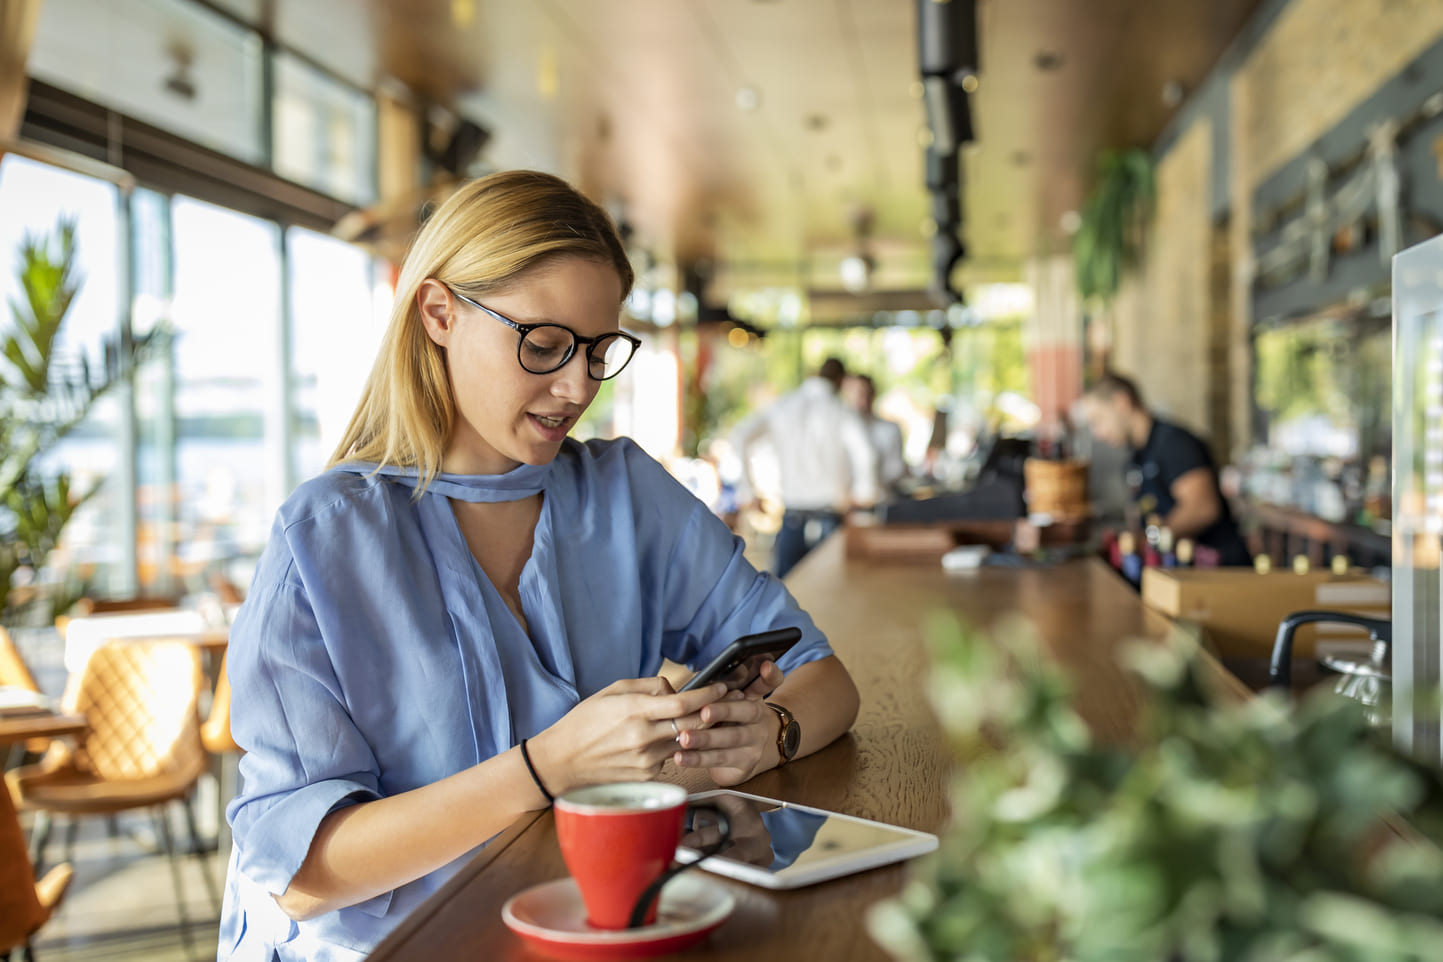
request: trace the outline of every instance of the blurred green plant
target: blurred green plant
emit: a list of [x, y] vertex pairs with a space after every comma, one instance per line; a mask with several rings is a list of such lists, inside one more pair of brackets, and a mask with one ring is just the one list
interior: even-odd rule
[[50, 552], [58, 545], [64, 528], [95, 490], [75, 491], [68, 471], [43, 469], [44, 458], [68, 433], [82, 423], [95, 401], [129, 376], [139, 362], [167, 340], [163, 328], [125, 343], [109, 337], [101, 345], [99, 370], [93, 367], [86, 352], [59, 350], [64, 322], [82, 281], [77, 270], [76, 222], [62, 218], [50, 234], [26, 234], [19, 247], [19, 296], [10, 301], [12, 324], [0, 341], [0, 515], [0, 623], [15, 624], [35, 605], [43, 603], [61, 611], [84, 589], [74, 578], [56, 578], [45, 591], [40, 576]]
[[[954, 820], [937, 854], [919, 863], [902, 894], [875, 907], [868, 921], [875, 939], [897, 959], [972, 962], [1412, 962], [1443, 959], [1443, 854], [1431, 842], [1443, 825], [1443, 797], [1436, 774], [1396, 755], [1366, 723], [1355, 702], [1327, 694], [1311, 695], [1292, 706], [1269, 695], [1233, 704], [1210, 698], [1192, 640], [1129, 648], [1128, 660], [1153, 692], [1133, 746], [1100, 746], [1070, 705], [1068, 683], [1024, 624], [1003, 626], [992, 639], [941, 620], [933, 630], [937, 661], [930, 696], [961, 763], [952, 788]], [[1388, 826], [1397, 815], [1425, 837], [1406, 839]]]
[[1096, 182], [1082, 210], [1079, 228], [1072, 241], [1078, 293], [1084, 301], [1110, 302], [1119, 289], [1124, 272], [1138, 265], [1142, 256], [1146, 225], [1150, 221], [1156, 197], [1155, 169], [1152, 157], [1145, 149], [1106, 150], [1099, 159]]

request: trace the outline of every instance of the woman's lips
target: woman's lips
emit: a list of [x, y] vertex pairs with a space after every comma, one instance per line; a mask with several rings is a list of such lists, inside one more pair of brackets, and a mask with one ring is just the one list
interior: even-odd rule
[[550, 416], [529, 413], [528, 416], [531, 422], [548, 441], [558, 441], [564, 438], [567, 434], [571, 425], [575, 421], [574, 417], [562, 415]]

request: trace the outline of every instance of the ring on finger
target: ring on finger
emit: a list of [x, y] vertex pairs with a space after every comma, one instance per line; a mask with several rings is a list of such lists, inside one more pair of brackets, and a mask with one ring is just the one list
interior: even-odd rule
[[669, 719], [670, 723], [675, 735], [675, 741], [680, 744], [680, 730], [675, 719]]

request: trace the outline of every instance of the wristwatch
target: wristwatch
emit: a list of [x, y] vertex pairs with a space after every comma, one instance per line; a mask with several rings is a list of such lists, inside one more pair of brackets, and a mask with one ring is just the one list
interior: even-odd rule
[[777, 748], [779, 756], [778, 766], [783, 765], [795, 757], [799, 749], [801, 738], [801, 733], [799, 725], [790, 711], [781, 705], [771, 702], [764, 703], [779, 716], [780, 727], [777, 739]]

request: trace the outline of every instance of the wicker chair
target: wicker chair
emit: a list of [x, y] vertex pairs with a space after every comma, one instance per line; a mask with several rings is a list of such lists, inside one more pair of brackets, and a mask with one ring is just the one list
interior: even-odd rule
[[24, 837], [9, 791], [0, 790], [0, 959], [8, 959], [12, 951], [22, 948], [27, 958], [34, 959], [29, 943], [38, 930], [48, 921], [60, 904], [71, 881], [73, 873], [69, 864], [56, 865], [37, 882], [26, 848]]
[[[12, 771], [6, 778], [21, 808], [37, 812], [33, 844], [35, 865], [43, 865], [51, 815], [67, 815], [71, 820], [66, 843], [72, 841], [76, 818], [149, 808], [157, 836], [169, 855], [183, 937], [189, 950], [191, 940], [176, 849], [170, 833], [164, 806], [173, 801], [185, 801], [206, 769], [207, 758], [200, 736], [198, 704], [203, 682], [200, 654], [194, 646], [175, 640], [130, 641], [98, 647], [66, 695], [65, 710], [86, 716], [89, 731], [74, 752], [55, 746], [37, 764]], [[208, 858], [199, 844], [190, 806], [182, 804], [196, 853]], [[205, 883], [219, 911], [219, 899], [207, 859], [204, 869]]]

